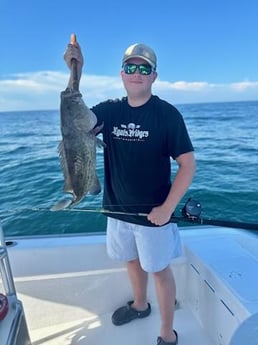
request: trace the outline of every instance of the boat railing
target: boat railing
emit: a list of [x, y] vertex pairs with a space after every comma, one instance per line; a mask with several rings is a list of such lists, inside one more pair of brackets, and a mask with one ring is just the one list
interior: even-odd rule
[[17, 298], [15, 286], [10, 263], [9, 259], [3, 231], [2, 227], [0, 222], [0, 271], [1, 275], [0, 284], [0, 293], [2, 289], [4, 291], [0, 295], [0, 312], [1, 310], [0, 319], [0, 333], [1, 345], [31, 345], [31, 343], [29, 335], [26, 321], [22, 304]]
[[0, 226], [0, 270], [2, 278], [3, 285], [5, 291], [8, 296], [16, 295], [16, 292], [12, 273], [6, 246], [2, 227]]

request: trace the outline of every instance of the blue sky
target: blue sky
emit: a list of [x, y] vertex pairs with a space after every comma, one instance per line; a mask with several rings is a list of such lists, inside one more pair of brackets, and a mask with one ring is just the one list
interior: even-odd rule
[[80, 43], [85, 57], [85, 63], [80, 88], [86, 103], [92, 105], [107, 98], [122, 97], [124, 93], [119, 75], [122, 55], [127, 46], [136, 42], [148, 44], [155, 50], [158, 57], [158, 78], [153, 89], [154, 93], [174, 104], [219, 101], [256, 100], [258, 95], [258, 22], [257, 18], [258, 8], [258, 0], [183, 0], [137, 1], [79, 0], [75, 1], [59, 0], [0, 0], [1, 61], [0, 70], [0, 111], [18, 110], [59, 109], [59, 93], [66, 87], [69, 72], [63, 60], [63, 53], [69, 40], [71, 33], [75, 32]]

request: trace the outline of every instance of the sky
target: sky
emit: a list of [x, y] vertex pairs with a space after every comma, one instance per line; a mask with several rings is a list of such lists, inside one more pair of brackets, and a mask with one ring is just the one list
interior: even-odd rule
[[82, 49], [85, 60], [80, 87], [85, 103], [91, 106], [108, 98], [117, 98], [125, 95], [120, 78], [121, 62], [125, 48], [134, 43], [145, 43], [154, 49], [158, 58], [158, 78], [153, 87], [153, 93], [173, 104], [258, 100], [258, 0], [161, 0], [157, 1], [135, 0], [101, 0], [0, 0], [0, 29], [1, 35], [0, 62], [0, 111], [59, 109], [60, 92], [66, 88], [69, 76], [69, 71], [63, 59], [63, 54], [70, 39], [71, 33], [75, 33]]

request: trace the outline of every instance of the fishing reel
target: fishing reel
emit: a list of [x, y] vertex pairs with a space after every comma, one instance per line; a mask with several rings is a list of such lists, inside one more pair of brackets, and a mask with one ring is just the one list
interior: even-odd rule
[[189, 198], [185, 205], [181, 211], [181, 212], [183, 216], [184, 217], [188, 219], [195, 220], [199, 218], [202, 210], [200, 202], [197, 201], [193, 199]]

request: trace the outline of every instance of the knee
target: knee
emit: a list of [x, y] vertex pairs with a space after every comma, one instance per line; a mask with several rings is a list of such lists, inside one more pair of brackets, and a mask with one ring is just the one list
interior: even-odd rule
[[131, 260], [127, 262], [127, 268], [131, 270], [138, 271], [142, 271], [147, 273], [142, 267], [140, 262], [139, 259], [134, 259], [136, 260]]
[[139, 259], [132, 259], [134, 260], [130, 260], [125, 263], [129, 266], [140, 266], [140, 264]]
[[167, 279], [167, 277], [172, 275], [172, 272], [170, 267], [169, 265], [162, 270], [157, 272], [153, 272], [154, 279], [160, 280]]

